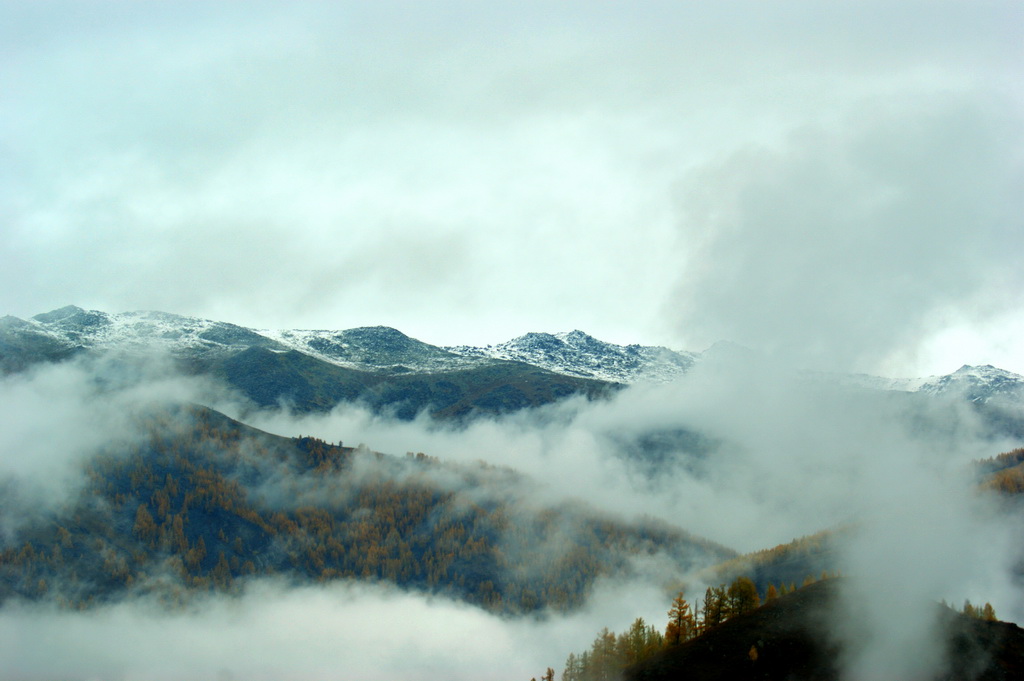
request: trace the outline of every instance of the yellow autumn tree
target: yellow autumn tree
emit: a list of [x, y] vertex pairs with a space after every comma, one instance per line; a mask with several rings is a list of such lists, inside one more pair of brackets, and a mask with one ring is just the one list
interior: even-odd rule
[[666, 645], [677, 645], [693, 638], [696, 632], [696, 622], [690, 604], [685, 600], [683, 592], [680, 591], [674, 599], [668, 612], [669, 620], [666, 628], [665, 639]]

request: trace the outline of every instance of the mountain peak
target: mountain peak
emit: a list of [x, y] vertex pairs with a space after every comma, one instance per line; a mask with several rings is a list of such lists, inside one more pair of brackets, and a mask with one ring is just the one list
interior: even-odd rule
[[665, 348], [634, 345], [622, 346], [604, 342], [580, 330], [553, 334], [544, 332], [531, 332], [497, 345], [480, 348], [460, 346], [448, 348], [451, 352], [465, 356], [485, 357], [522, 362], [567, 375], [619, 383], [631, 383], [641, 381], [667, 382], [674, 379], [689, 369], [694, 362], [694, 354], [674, 351]]
[[6, 315], [0, 319], [0, 328], [23, 328], [31, 326], [30, 323], [17, 317], [10, 315]]
[[973, 402], [987, 402], [994, 397], [1003, 396], [1024, 397], [1024, 376], [986, 364], [987, 365], [964, 365], [951, 374], [938, 377], [923, 384], [920, 389], [923, 392], [933, 394], [950, 394], [964, 397]]
[[554, 335], [569, 345], [577, 346], [595, 345], [607, 345], [607, 344], [580, 330], [574, 330], [567, 333], [561, 333]]
[[48, 312], [37, 314], [31, 318], [45, 324], [49, 324], [59, 322], [79, 314], [86, 314], [85, 310], [74, 305], [68, 305]]

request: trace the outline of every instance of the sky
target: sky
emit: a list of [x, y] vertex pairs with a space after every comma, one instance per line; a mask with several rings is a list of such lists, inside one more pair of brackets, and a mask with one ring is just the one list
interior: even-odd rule
[[605, 341], [664, 345], [696, 352], [725, 339], [813, 368], [907, 376], [949, 373], [963, 364], [992, 364], [1024, 374], [1024, 271], [1018, 264], [1024, 249], [1024, 6], [1016, 2], [535, 2], [106, 2], [0, 1], [0, 313], [24, 318], [69, 304], [112, 312], [153, 309], [265, 328], [343, 328], [383, 324], [433, 344], [490, 344], [533, 331], [583, 330]]

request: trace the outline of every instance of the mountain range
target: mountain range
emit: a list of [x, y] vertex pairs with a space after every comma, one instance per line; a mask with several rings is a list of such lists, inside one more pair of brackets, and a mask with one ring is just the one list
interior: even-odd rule
[[[78, 355], [113, 351], [129, 355], [162, 350], [191, 371], [218, 374], [266, 407], [283, 400], [300, 409], [330, 408], [340, 400], [362, 398], [379, 405], [409, 401], [401, 413], [409, 416], [409, 407], [428, 408], [441, 415], [460, 414], [474, 408], [490, 412], [537, 405], [579, 392], [593, 397], [617, 386], [646, 382], [670, 382], [689, 372], [705, 356], [716, 353], [719, 344], [702, 353], [633, 344], [625, 346], [604, 342], [578, 330], [565, 333], [532, 332], [493, 346], [435, 346], [410, 337], [395, 328], [381, 326], [334, 330], [273, 330], [248, 328], [229, 323], [153, 311], [111, 313], [68, 306], [24, 320], [9, 315], [0, 319], [0, 370], [8, 374], [39, 362], [61, 360]], [[949, 375], [898, 379], [859, 375], [837, 377], [848, 384], [879, 390], [959, 397], [978, 404], [996, 399], [1024, 400], [1024, 376], [988, 365], [964, 366]], [[258, 368], [279, 378], [279, 390], [247, 390], [237, 378], [241, 370]], [[411, 385], [384, 398], [373, 390], [383, 382]], [[454, 385], [424, 385], [420, 379], [428, 376], [453, 378]], [[319, 385], [332, 382], [346, 386], [332, 391]]]
[[[475, 464], [453, 463], [410, 452], [404, 457], [307, 437], [275, 436], [246, 423], [246, 408], [316, 413], [354, 402], [378, 415], [409, 421], [429, 414], [449, 433], [462, 433], [460, 420], [513, 412], [569, 399], [603, 401], [639, 384], [667, 384], [750, 351], [721, 343], [701, 353], [658, 347], [608, 344], [582, 332], [532, 333], [489, 347], [431, 345], [384, 326], [334, 330], [269, 330], [159, 312], [109, 313], [70, 306], [24, 319], [0, 318], [0, 375], [14, 376], [46, 365], [81, 362], [101, 388], [120, 380], [143, 382], [167, 369], [207, 379], [241, 397], [237, 420], [204, 405], [166, 401], [128, 415], [130, 438], [115, 432], [81, 463], [80, 481], [55, 505], [27, 485], [0, 481], [0, 601], [48, 601], [79, 609], [141, 596], [181, 607], [195, 593], [240, 593], [251, 579], [285, 579], [297, 584], [343, 580], [380, 581], [419, 593], [445, 595], [506, 616], [581, 609], [602, 579], [630, 579], [646, 565], [669, 565], [712, 583], [748, 575], [759, 591], [838, 568], [841, 532], [834, 529], [746, 556], [686, 530], [687, 516], [664, 521], [615, 515], [600, 498], [545, 499], [539, 480], [481, 457]], [[825, 375], [825, 379], [891, 402], [916, 431], [955, 432], [960, 412], [976, 413], [992, 437], [1024, 439], [1024, 376], [988, 366], [965, 366], [945, 376], [898, 380], [864, 375]], [[805, 640], [800, 611], [774, 606], [703, 641], [665, 653], [631, 672], [636, 679], [675, 678], [680, 665], [712, 667], [721, 674], [693, 678], [742, 678], [734, 670], [761, 674], [752, 678], [788, 678], [790, 669], [772, 655], [795, 644], [827, 679], [835, 670], [818, 659], [818, 642]], [[703, 485], [702, 463], [717, 457], [721, 430], [703, 432], [703, 423], [644, 421], [634, 425], [602, 424], [589, 432], [567, 474], [574, 475], [591, 465], [603, 446], [632, 465], [621, 469], [646, 491], [686, 470]], [[1014, 500], [1023, 489], [1019, 449], [983, 463], [976, 478]], [[751, 641], [758, 642], [761, 666], [751, 666]], [[739, 651], [723, 664], [720, 651]], [[74, 449], [75, 436], [56, 444]], [[782, 676], [763, 675], [775, 664]]]

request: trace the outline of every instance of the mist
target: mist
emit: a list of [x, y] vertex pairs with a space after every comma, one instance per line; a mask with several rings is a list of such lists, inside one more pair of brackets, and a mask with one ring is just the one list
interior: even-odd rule
[[[678, 577], [678, 567], [664, 560], [636, 560], [622, 578], [598, 580], [583, 607], [570, 613], [542, 611], [528, 617], [502, 616], [442, 595], [405, 590], [383, 583], [337, 581], [319, 587], [272, 579], [247, 580], [239, 593], [196, 597], [172, 608], [165, 599], [146, 593], [162, 576], [152, 573], [140, 591], [79, 611], [59, 607], [55, 601], [26, 602], [10, 599], [0, 609], [0, 657], [6, 679], [222, 679], [437, 678], [530, 678], [562, 664], [569, 652], [586, 648], [602, 626], [624, 629], [639, 615], [659, 623], [668, 598], [666, 584]], [[37, 519], [74, 501], [84, 482], [84, 467], [96, 454], [116, 452], [145, 441], [144, 416], [152, 410], [183, 403], [206, 403], [230, 412], [242, 409], [238, 396], [209, 382], [175, 373], [167, 358], [154, 354], [131, 366], [122, 360], [94, 358], [44, 366], [0, 380], [0, 402], [13, 418], [2, 443], [5, 452], [23, 451], [25, 457], [3, 457], [5, 541], [25, 520]], [[555, 506], [563, 497], [545, 498], [529, 480], [505, 470], [476, 474], [487, 483], [479, 489], [468, 487], [464, 474], [438, 465], [427, 470], [411, 465], [399, 451], [388, 452], [389, 441], [375, 442], [367, 432], [367, 446], [400, 456], [377, 461], [371, 454], [356, 458], [345, 485], [350, 489], [366, 479], [387, 478], [399, 484], [427, 481], [441, 489], [457, 491], [469, 501], [501, 499], [521, 504], [522, 512]], [[313, 502], [336, 493], [340, 486], [287, 478], [283, 468], [253, 492], [283, 506]], [[573, 546], [570, 524], [544, 545], [503, 546], [509, 553], [521, 551], [520, 569], [530, 570]], [[281, 412], [265, 412], [288, 437], [319, 434], [314, 421]], [[447, 432], [447, 427], [423, 421], [422, 431]], [[381, 418], [382, 433], [401, 424]], [[475, 459], [486, 459], [490, 453], [484, 449]]]
[[119, 679], [123, 681], [194, 679], [198, 681], [260, 680], [395, 679], [526, 679], [541, 675], [548, 666], [560, 668], [569, 651], [586, 648], [602, 625], [625, 629], [636, 616], [646, 613], [660, 623], [664, 594], [641, 585], [611, 582], [601, 584], [586, 608], [573, 614], [519, 619], [504, 618], [442, 597], [426, 597], [383, 585], [337, 582], [313, 588], [263, 580], [249, 584], [242, 596], [211, 596], [177, 612], [143, 599], [76, 612], [35, 605], [7, 604], [0, 612], [0, 651], [6, 679]]
[[776, 144], [752, 145], [694, 171], [679, 191], [679, 236], [688, 246], [687, 263], [675, 294], [666, 304], [666, 314], [682, 328], [700, 333], [705, 344], [726, 338], [809, 368], [899, 375], [900, 367], [913, 366], [932, 349], [923, 341], [956, 324], [976, 326], [1002, 318], [1018, 304], [1011, 293], [1024, 285], [1015, 256], [1024, 249], [1018, 217], [1022, 212], [1021, 111], [1014, 99], [997, 95], [969, 97], [947, 93], [920, 97], [895, 96], [857, 102], [836, 121], [795, 127]]
[[[1011, 440], [992, 439], [968, 405], [951, 400], [919, 401], [905, 393], [886, 394], [842, 384], [835, 376], [803, 373], [766, 356], [742, 353], [700, 363], [690, 374], [670, 385], [634, 385], [606, 401], [571, 400], [538, 410], [453, 427], [422, 417], [414, 422], [397, 422], [371, 414], [357, 405], [341, 405], [329, 415], [297, 417], [280, 411], [254, 415], [252, 422], [274, 432], [296, 428], [326, 438], [353, 437], [385, 451], [419, 450], [452, 462], [484, 460], [528, 473], [535, 481], [533, 504], [554, 503], [560, 499], [583, 499], [623, 517], [657, 517], [740, 551], [756, 551], [825, 529], [843, 529], [839, 552], [844, 581], [842, 602], [830, 627], [849, 653], [844, 662], [850, 680], [872, 679], [898, 669], [903, 678], [923, 678], [943, 665], [942, 638], [935, 632], [935, 602], [992, 602], [1001, 618], [1013, 621], [1023, 616], [1020, 587], [1013, 576], [1021, 558], [1018, 521], [980, 494], [969, 462], [1020, 446]], [[708, 452], [679, 451], [652, 470], [619, 449], [624, 437], [674, 428], [694, 429], [714, 444]], [[709, 585], [707, 575], [679, 570], [675, 576], [693, 597]]]
[[138, 419], [156, 408], [186, 402], [231, 401], [230, 392], [202, 378], [185, 376], [175, 371], [168, 357], [160, 354], [82, 357], [65, 363], [40, 365], [22, 373], [0, 377], [0, 410], [5, 418], [0, 434], [0, 484], [9, 503], [0, 507], [3, 511], [0, 529], [7, 534], [25, 514], [38, 515], [63, 505], [76, 494], [84, 480], [83, 464], [99, 453], [123, 451], [143, 437], [138, 427]]
[[[150, 405], [184, 401], [208, 404], [263, 430], [291, 437], [305, 434], [399, 456], [391, 465], [353, 469], [352, 475], [389, 476], [400, 484], [413, 476], [402, 455], [420, 451], [448, 463], [505, 466], [526, 476], [473, 489], [461, 474], [431, 473], [431, 483], [467, 496], [511, 498], [528, 510], [583, 502], [622, 521], [656, 518], [739, 551], [755, 551], [825, 529], [845, 528], [841, 555], [847, 587], [833, 630], [848, 646], [850, 679], [869, 679], [882, 668], [919, 673], [921, 660], [936, 660], [932, 602], [990, 601], [1005, 620], [1024, 616], [1011, 572], [1020, 555], [1014, 522], [977, 495], [969, 462], [1012, 448], [1014, 443], [991, 440], [969, 407], [952, 401], [920, 402], [845, 385], [828, 376], [803, 372], [756, 353], [725, 353], [708, 357], [675, 383], [635, 385], [603, 401], [572, 398], [551, 406], [456, 424], [435, 421], [425, 414], [410, 423], [374, 414], [358, 404], [342, 404], [326, 415], [294, 414], [284, 409], [252, 411], [238, 397], [205, 381], [176, 375], [166, 362], [153, 359], [136, 378], [119, 362], [78, 361], [44, 367], [0, 381], [0, 404], [17, 417], [4, 432], [4, 448], [30, 455], [4, 458], [4, 476], [55, 505], [74, 496], [80, 465], [103, 447], [135, 437], [131, 417]], [[660, 627], [670, 600], [669, 585], [684, 585], [691, 597], [701, 593], [708, 577], [697, 569], [658, 559], [634, 563], [628, 582], [599, 582], [581, 611], [526, 618], [502, 617], [450, 600], [377, 584], [344, 582], [302, 587], [261, 579], [248, 584], [241, 595], [202, 597], [179, 611], [168, 611], [147, 596], [75, 612], [9, 601], [0, 611], [0, 639], [17, 678], [217, 678], [430, 678], [530, 678], [587, 648], [601, 627], [624, 630], [638, 615]], [[700, 433], [710, 445], [701, 451], [681, 449], [651, 463], [621, 443], [674, 428]], [[533, 549], [558, 553], [571, 543], [571, 533]], [[261, 490], [284, 498], [285, 483]], [[303, 493], [332, 494], [330, 485]]]
[[[834, 383], [833, 377], [808, 375], [760, 358], [750, 361], [705, 362], [676, 383], [636, 385], [600, 402], [574, 398], [547, 407], [455, 425], [433, 420], [424, 414], [412, 422], [389, 419], [356, 404], [342, 404], [329, 414], [297, 415], [284, 410], [248, 412], [245, 421], [270, 432], [311, 434], [331, 442], [361, 443], [387, 453], [422, 452], [445, 461], [469, 463], [483, 461], [529, 474], [537, 484], [537, 498], [600, 500], [602, 506], [621, 514], [657, 516], [741, 550], [754, 550], [846, 521], [865, 506], [861, 501], [899, 488], [904, 482], [892, 471], [908, 472], [921, 465], [943, 476], [967, 475], [968, 462], [1012, 448], [1013, 442], [988, 439], [971, 409], [952, 401], [927, 404]], [[702, 434], [711, 443], [709, 452], [674, 451], [654, 469], [624, 452], [621, 442], [650, 433], [682, 428]], [[707, 514], [707, 508], [729, 509], [725, 514]], [[773, 523], [766, 527], [763, 521], [768, 511]]]

